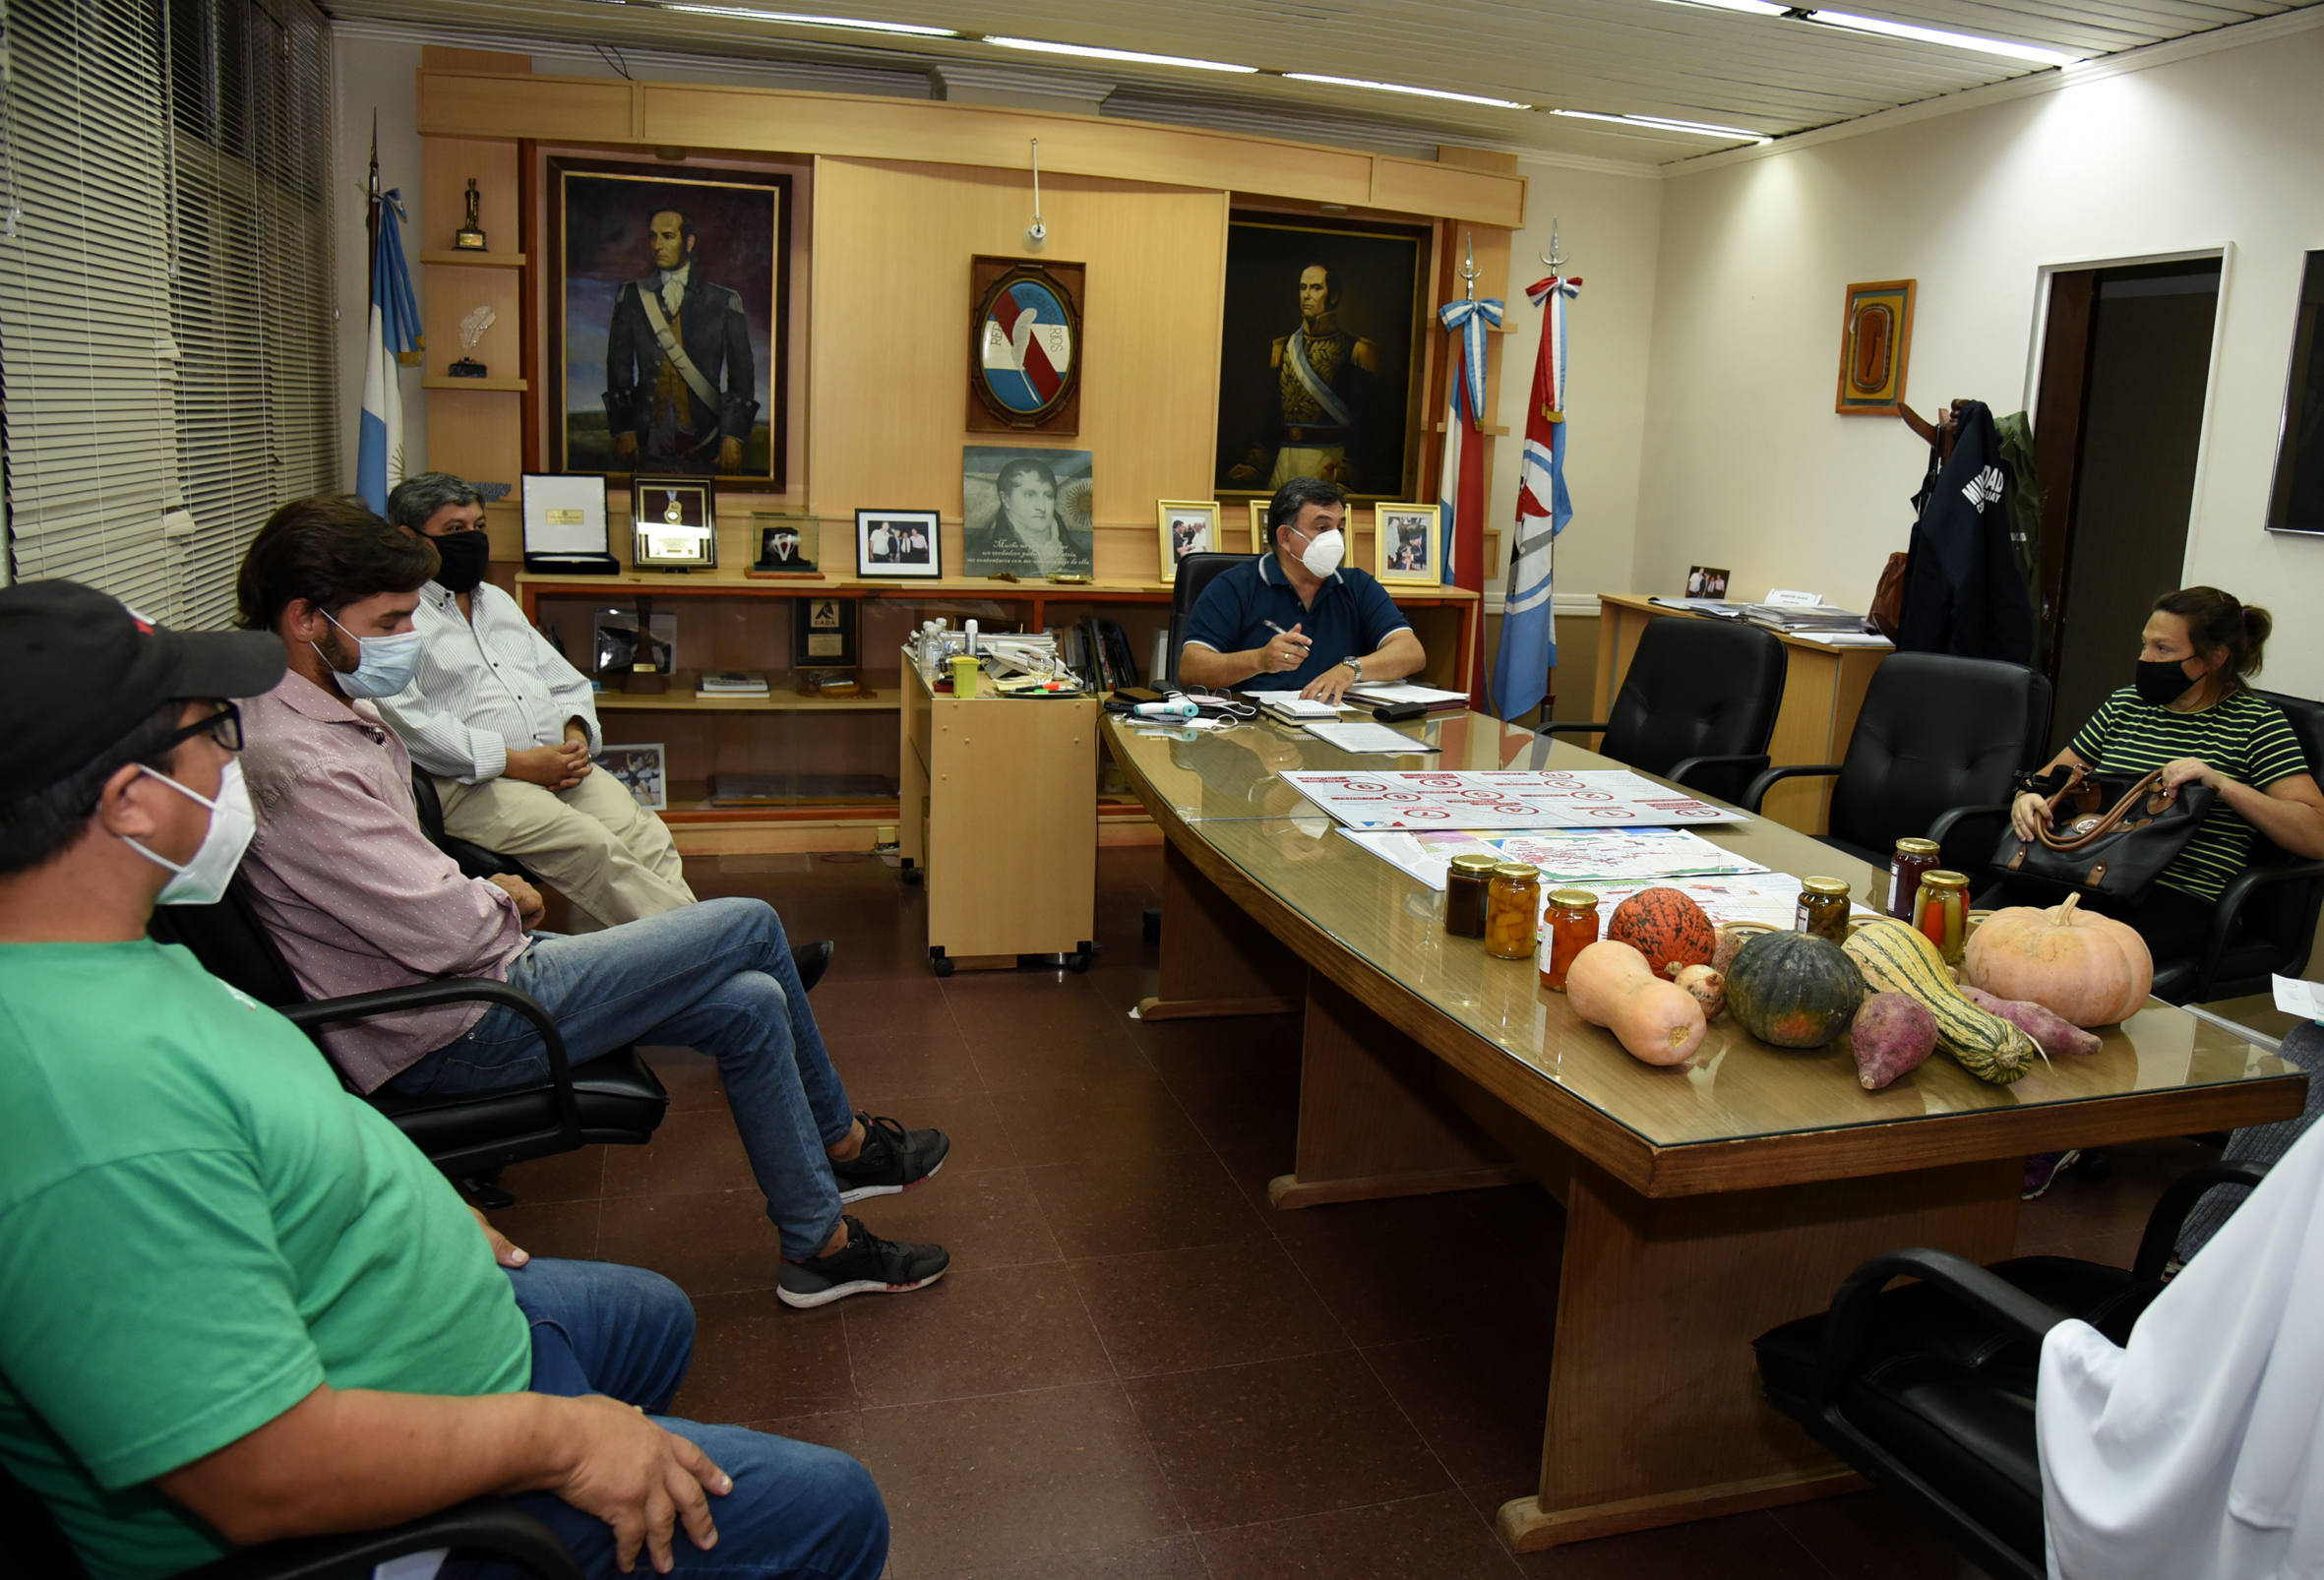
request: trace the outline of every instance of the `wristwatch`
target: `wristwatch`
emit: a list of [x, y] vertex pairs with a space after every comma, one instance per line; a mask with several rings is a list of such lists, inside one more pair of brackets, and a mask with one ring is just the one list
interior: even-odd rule
[[1360, 682], [1363, 674], [1361, 658], [1351, 656], [1342, 658], [1339, 662], [1353, 671], [1353, 682]]

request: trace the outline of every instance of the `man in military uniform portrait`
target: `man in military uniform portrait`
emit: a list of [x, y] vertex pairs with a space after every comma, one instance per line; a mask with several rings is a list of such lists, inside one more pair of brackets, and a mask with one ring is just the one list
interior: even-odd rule
[[693, 473], [735, 473], [742, 465], [758, 409], [751, 336], [742, 299], [735, 290], [700, 277], [693, 267], [697, 236], [693, 221], [679, 209], [663, 209], [649, 215], [648, 235], [653, 267], [645, 275], [620, 286], [607, 334], [604, 401], [619, 469]]
[[1365, 477], [1360, 459], [1370, 448], [1379, 357], [1374, 341], [1349, 334], [1337, 321], [1342, 289], [1333, 269], [1311, 263], [1298, 274], [1299, 328], [1274, 340], [1270, 361], [1276, 377], [1276, 419], [1240, 463], [1227, 469], [1229, 485], [1272, 491], [1295, 477], [1318, 478], [1360, 493], [1394, 488], [1401, 479]]

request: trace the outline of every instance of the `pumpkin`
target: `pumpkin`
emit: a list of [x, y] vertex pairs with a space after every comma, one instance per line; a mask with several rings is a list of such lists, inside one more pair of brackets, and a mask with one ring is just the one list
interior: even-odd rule
[[1702, 1007], [1691, 993], [1654, 975], [1637, 948], [1616, 941], [1599, 941], [1578, 952], [1568, 968], [1566, 987], [1569, 1003], [1585, 1022], [1610, 1029], [1626, 1052], [1645, 1063], [1661, 1065], [1680, 1064], [1698, 1048], [1708, 1030]]
[[1726, 1005], [1739, 1024], [1759, 1040], [1787, 1048], [1822, 1048], [1845, 1032], [1867, 992], [1863, 974], [1843, 950], [1826, 939], [1795, 932], [1773, 931], [1751, 938], [1742, 944], [1725, 976]]
[[1606, 939], [1632, 944], [1645, 958], [1653, 974], [1661, 977], [1672, 964], [1710, 964], [1717, 942], [1716, 931], [1698, 903], [1679, 889], [1659, 886], [1647, 888], [1620, 903], [1609, 921]]
[[2002, 1000], [2036, 1003], [2075, 1026], [2085, 1028], [2120, 1022], [2144, 1005], [2153, 984], [2153, 962], [2146, 942], [2138, 933], [2120, 921], [2077, 909], [2079, 896], [2071, 895], [2055, 908], [2014, 907], [1995, 912], [1975, 931], [1964, 952], [1963, 981]]
[[1872, 990], [1905, 993], [1920, 1001], [1935, 1018], [1938, 1044], [1973, 1075], [1995, 1084], [2009, 1084], [2026, 1074], [2038, 1055], [2036, 1043], [2023, 1029], [1969, 1003], [1959, 992], [1937, 946], [1916, 929], [1892, 917], [1873, 917], [1857, 922], [1844, 948]]

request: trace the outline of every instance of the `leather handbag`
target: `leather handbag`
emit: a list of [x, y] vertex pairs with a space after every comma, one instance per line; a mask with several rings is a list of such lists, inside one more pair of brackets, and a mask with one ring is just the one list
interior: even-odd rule
[[2216, 790], [2193, 782], [2171, 792], [2160, 788], [2161, 769], [2138, 775], [2076, 768], [2049, 802], [2049, 816], [2031, 843], [2019, 839], [2013, 828], [2005, 831], [1995, 851], [1993, 863], [2014, 884], [2049, 889], [2057, 893], [2100, 894], [2123, 902], [2135, 902], [2187, 846], [2216, 800]]
[[1868, 613], [1868, 619], [1876, 633], [1893, 642], [1901, 627], [1905, 580], [1909, 553], [1900, 551], [1891, 553], [1878, 580]]

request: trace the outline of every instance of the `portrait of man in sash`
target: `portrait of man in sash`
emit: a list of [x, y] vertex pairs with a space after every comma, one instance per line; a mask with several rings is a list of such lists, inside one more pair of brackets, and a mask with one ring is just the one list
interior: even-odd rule
[[651, 213], [646, 229], [653, 267], [646, 274], [624, 285], [616, 299], [608, 339], [604, 402], [618, 460], [633, 468], [642, 457], [654, 470], [736, 473], [757, 412], [753, 359], [747, 321], [738, 292], [695, 274], [696, 226], [684, 211], [670, 207]]

